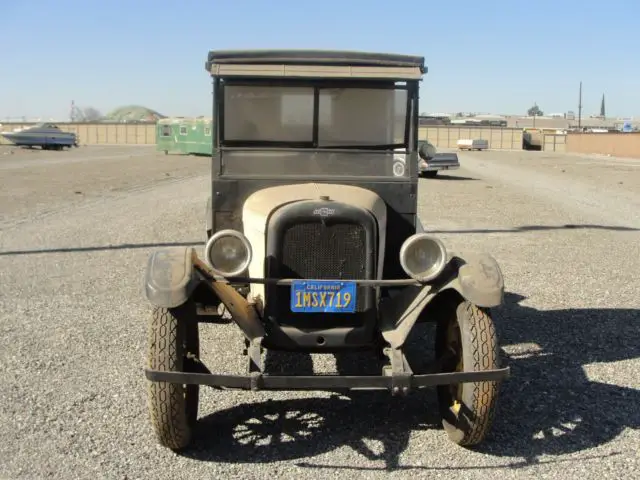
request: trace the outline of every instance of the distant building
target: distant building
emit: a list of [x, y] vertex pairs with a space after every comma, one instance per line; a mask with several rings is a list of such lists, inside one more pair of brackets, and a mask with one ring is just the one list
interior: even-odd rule
[[508, 121], [502, 117], [494, 116], [484, 115], [482, 116], [478, 116], [474, 118], [467, 118], [451, 120], [451, 125], [459, 125], [470, 126], [487, 127], [485, 126], [494, 127], [507, 127]]
[[419, 126], [430, 125], [447, 125], [451, 123], [450, 117], [447, 115], [419, 115]]

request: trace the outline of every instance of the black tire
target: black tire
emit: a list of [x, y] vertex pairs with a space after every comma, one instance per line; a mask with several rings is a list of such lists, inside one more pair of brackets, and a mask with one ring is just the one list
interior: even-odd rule
[[[198, 326], [194, 305], [190, 302], [176, 309], [154, 308], [149, 322], [147, 362], [148, 368], [163, 371], [193, 371], [193, 362], [199, 359], [199, 341]], [[189, 385], [173, 384], [162, 382], [148, 382], [148, 407], [153, 428], [160, 444], [175, 451], [182, 450], [190, 444], [198, 414], [199, 394], [199, 385]]]
[[[480, 371], [500, 368], [500, 360], [498, 342], [494, 324], [489, 311], [465, 301], [456, 304], [456, 308], [438, 322], [436, 338], [436, 354], [439, 359], [448, 351], [454, 354], [454, 358], [443, 366], [443, 372], [462, 371]], [[472, 446], [483, 442], [491, 427], [496, 407], [499, 386], [497, 382], [478, 382], [437, 387], [438, 403], [443, 426], [450, 440], [461, 446]]]

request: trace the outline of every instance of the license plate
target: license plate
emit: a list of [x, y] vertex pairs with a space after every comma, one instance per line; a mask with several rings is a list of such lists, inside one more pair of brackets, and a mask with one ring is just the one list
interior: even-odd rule
[[355, 282], [347, 281], [293, 281], [291, 287], [291, 296], [290, 303], [292, 312], [303, 313], [355, 313], [357, 291]]

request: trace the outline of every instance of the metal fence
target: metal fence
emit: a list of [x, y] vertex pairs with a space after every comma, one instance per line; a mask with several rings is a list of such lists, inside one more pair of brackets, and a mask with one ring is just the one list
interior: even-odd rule
[[[490, 149], [507, 150], [522, 150], [523, 131], [519, 128], [458, 126], [445, 125], [420, 126], [419, 138], [428, 140], [438, 148], [456, 148], [458, 139], [487, 139]], [[84, 124], [57, 123], [61, 130], [77, 133], [80, 145], [154, 145], [156, 141], [156, 124], [88, 123]], [[574, 135], [544, 134], [542, 145], [545, 151], [586, 153], [635, 154], [640, 155], [640, 134], [590, 134]], [[26, 123], [3, 123], [1, 131], [9, 131], [31, 125]], [[0, 144], [11, 144], [8, 140], [0, 137]]]
[[458, 139], [480, 139], [487, 140], [489, 149], [522, 149], [523, 135], [522, 129], [494, 127], [445, 126], [425, 126], [420, 128], [419, 138], [429, 140], [436, 148], [456, 148]]

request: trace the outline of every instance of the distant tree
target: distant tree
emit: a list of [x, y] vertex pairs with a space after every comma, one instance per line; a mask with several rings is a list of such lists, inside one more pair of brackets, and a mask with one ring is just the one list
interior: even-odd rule
[[100, 111], [93, 107], [84, 107], [81, 112], [81, 121], [86, 122], [94, 122], [100, 120], [103, 116]]
[[541, 116], [543, 115], [543, 111], [535, 104], [535, 105], [528, 109], [527, 112], [528, 116]]

